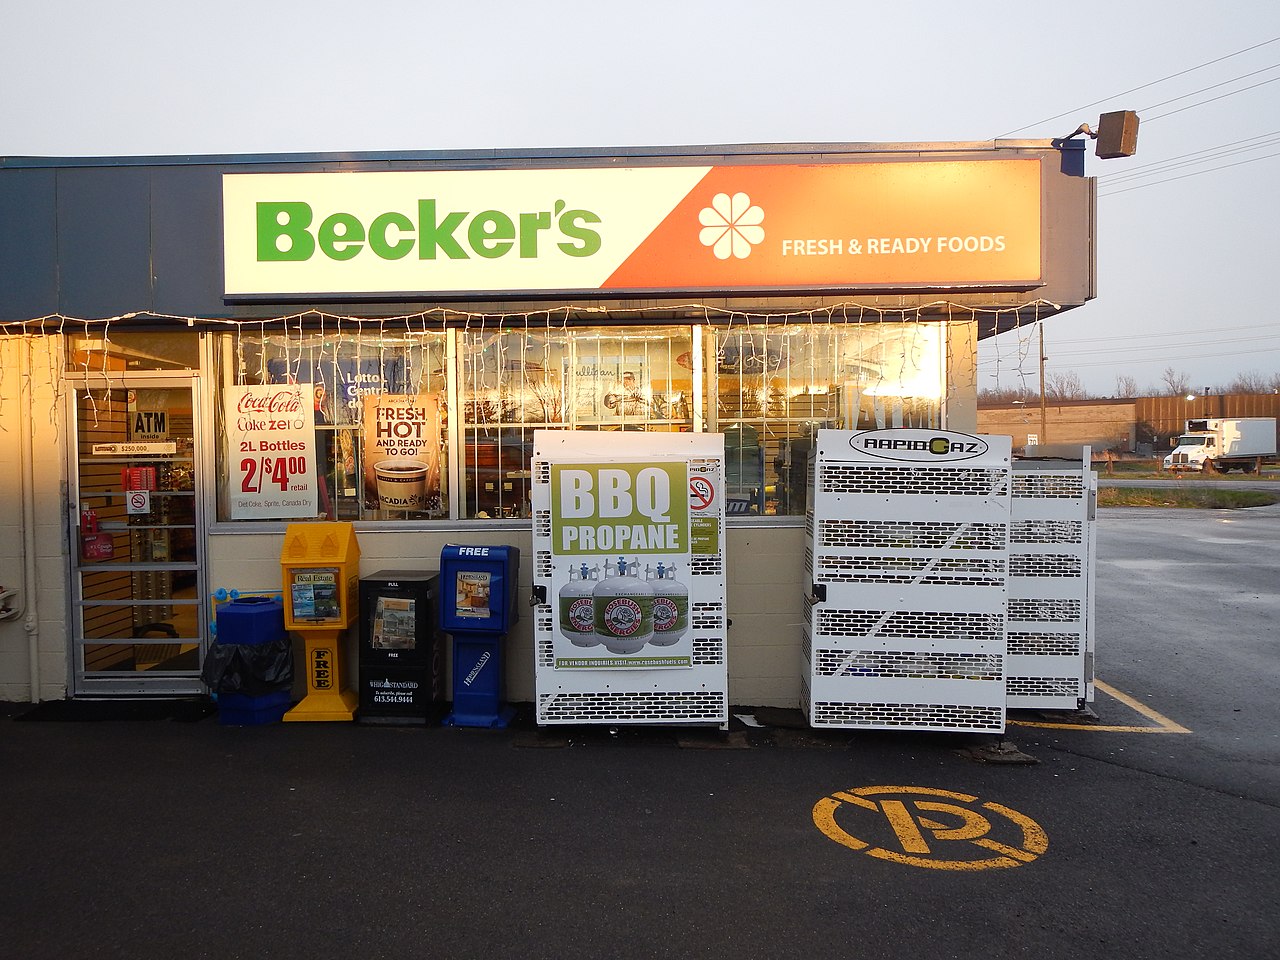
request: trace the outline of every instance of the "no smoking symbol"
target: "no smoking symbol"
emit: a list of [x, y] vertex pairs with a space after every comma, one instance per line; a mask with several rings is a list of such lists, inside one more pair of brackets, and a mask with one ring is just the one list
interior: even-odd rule
[[693, 477], [689, 479], [690, 502], [691, 509], [698, 511], [707, 509], [714, 501], [714, 488], [710, 481], [702, 477]]

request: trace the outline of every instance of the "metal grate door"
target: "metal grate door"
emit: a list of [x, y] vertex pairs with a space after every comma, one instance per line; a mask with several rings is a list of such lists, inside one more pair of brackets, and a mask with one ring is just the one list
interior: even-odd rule
[[1090, 448], [1084, 446], [1079, 459], [1048, 458], [1014, 460], [1008, 617], [1007, 706], [1014, 709], [1076, 709], [1093, 700], [1093, 578], [1095, 546], [1096, 478], [1091, 469]]
[[[723, 435], [714, 434], [603, 433], [594, 431], [538, 431], [535, 436], [532, 470], [534, 585], [544, 591], [548, 601], [535, 606], [535, 685], [536, 717], [538, 724], [640, 724], [717, 725], [728, 728], [727, 622], [724, 507], [725, 495]], [[700, 512], [699, 527], [704, 548], [695, 551], [681, 577], [689, 588], [688, 634], [691, 639], [691, 665], [683, 669], [556, 669], [556, 592], [566, 582], [565, 559], [552, 556], [551, 469], [553, 462], [608, 462], [662, 457], [661, 448], [669, 458], [686, 460], [690, 484], [698, 477], [712, 492], [711, 505]]]
[[1011, 442], [1008, 437], [975, 437], [942, 431], [896, 429], [875, 431], [818, 431], [806, 556], [811, 591], [802, 645], [802, 705], [812, 726], [951, 731], [1003, 731], [1005, 707], [1005, 613], [1009, 567], [1010, 476]]

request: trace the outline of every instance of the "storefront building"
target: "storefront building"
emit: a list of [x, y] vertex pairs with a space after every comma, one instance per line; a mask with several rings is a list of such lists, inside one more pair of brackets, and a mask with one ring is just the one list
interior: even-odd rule
[[[735, 704], [794, 706], [797, 700], [808, 457], [816, 429], [912, 426], [975, 432], [977, 340], [1079, 306], [1094, 296], [1094, 193], [1078, 142], [1005, 141], [961, 144], [716, 146], [677, 149], [91, 159], [0, 158], [0, 451], [6, 495], [1, 500], [0, 699], [196, 694], [216, 597], [279, 590], [284, 526], [321, 518], [355, 522], [363, 568], [434, 568], [445, 543], [530, 545], [530, 460], [534, 430], [625, 431], [723, 433], [725, 440], [729, 695]], [[526, 618], [510, 638], [507, 684], [512, 701], [533, 698], [532, 630]]]

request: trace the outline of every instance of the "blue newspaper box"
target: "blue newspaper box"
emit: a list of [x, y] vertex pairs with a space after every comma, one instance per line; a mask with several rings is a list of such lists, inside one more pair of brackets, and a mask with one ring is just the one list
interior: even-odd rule
[[453, 637], [453, 712], [444, 720], [447, 725], [505, 728], [515, 711], [502, 703], [504, 667], [503, 638], [518, 618], [516, 599], [519, 567], [519, 550], [512, 546], [446, 545], [441, 552], [439, 605], [441, 630]]

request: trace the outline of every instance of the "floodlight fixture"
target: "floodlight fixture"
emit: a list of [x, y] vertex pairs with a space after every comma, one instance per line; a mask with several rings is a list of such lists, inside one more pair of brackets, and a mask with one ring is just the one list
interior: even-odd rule
[[1095, 155], [1101, 159], [1108, 159], [1130, 157], [1136, 154], [1139, 119], [1135, 111], [1115, 111], [1100, 115], [1096, 131], [1087, 123], [1082, 123], [1075, 131], [1061, 139], [1065, 142], [1081, 135], [1087, 136], [1095, 141]]

